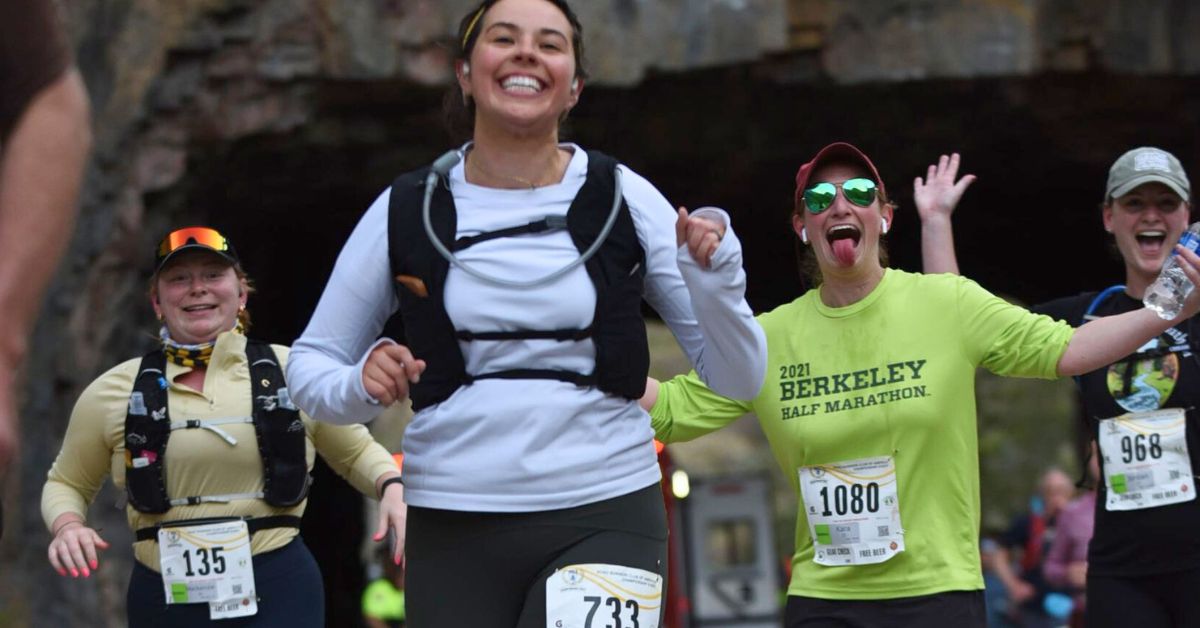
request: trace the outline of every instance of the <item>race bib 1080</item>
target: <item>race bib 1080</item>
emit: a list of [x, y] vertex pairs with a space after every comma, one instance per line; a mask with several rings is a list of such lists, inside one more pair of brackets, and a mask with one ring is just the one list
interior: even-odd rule
[[886, 561], [905, 549], [901, 525], [895, 466], [892, 456], [883, 456], [800, 468], [799, 477], [804, 507], [814, 548], [814, 563], [831, 566], [872, 564]]

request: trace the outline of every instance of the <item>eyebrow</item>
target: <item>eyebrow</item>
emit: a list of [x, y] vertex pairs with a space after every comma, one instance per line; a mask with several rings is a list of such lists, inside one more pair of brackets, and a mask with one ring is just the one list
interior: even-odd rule
[[[501, 27], [519, 31], [523, 29], [513, 23], [507, 22], [495, 22], [487, 27], [484, 32], [489, 31], [494, 28]], [[538, 30], [538, 33], [542, 35], [556, 35], [566, 40], [570, 40], [562, 31], [551, 28], [543, 28]]]

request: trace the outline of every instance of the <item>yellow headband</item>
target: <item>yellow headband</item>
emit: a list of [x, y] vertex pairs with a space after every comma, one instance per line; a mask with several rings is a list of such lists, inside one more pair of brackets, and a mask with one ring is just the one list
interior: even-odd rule
[[462, 48], [465, 53], [467, 44], [467, 43], [475, 26], [484, 12], [485, 12], [486, 6], [481, 6], [469, 24], [465, 32], [462, 42]]

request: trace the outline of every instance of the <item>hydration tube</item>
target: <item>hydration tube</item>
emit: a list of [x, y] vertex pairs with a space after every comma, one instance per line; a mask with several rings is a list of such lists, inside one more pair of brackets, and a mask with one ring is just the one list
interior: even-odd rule
[[451, 264], [466, 273], [484, 282], [507, 287], [524, 289], [539, 286], [555, 280], [583, 264], [593, 256], [604, 242], [609, 234], [619, 213], [622, 196], [621, 174], [619, 168], [614, 168], [614, 191], [612, 208], [606, 221], [596, 239], [588, 249], [576, 259], [559, 269], [539, 278], [526, 281], [515, 281], [489, 275], [468, 265], [456, 257], [437, 237], [430, 220], [432, 195], [439, 178], [448, 176], [449, 171], [464, 158], [461, 150], [455, 149], [447, 152], [434, 161], [429, 173], [426, 177], [422, 211], [422, 217], [425, 230], [435, 250]]
[[1126, 287], [1125, 285], [1113, 285], [1100, 292], [1090, 303], [1082, 317], [1082, 325], [1097, 318], [1093, 313], [1112, 295], [1124, 291]]
[[[1105, 289], [1097, 294], [1090, 303], [1082, 317], [1080, 324], [1085, 324], [1100, 317], [1095, 316], [1094, 313], [1109, 297], [1125, 290], [1126, 285], [1114, 285]], [[1072, 377], [1082, 392], [1082, 375], [1077, 375]], [[1086, 460], [1084, 473], [1086, 474]]]

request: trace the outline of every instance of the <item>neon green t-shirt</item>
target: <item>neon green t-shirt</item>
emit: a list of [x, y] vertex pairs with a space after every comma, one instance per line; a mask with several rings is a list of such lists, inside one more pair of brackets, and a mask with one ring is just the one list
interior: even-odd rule
[[799, 509], [789, 594], [828, 599], [887, 599], [983, 588], [978, 547], [980, 507], [974, 371], [979, 365], [999, 375], [1051, 378], [1073, 332], [1072, 327], [1007, 303], [965, 278], [949, 275], [924, 275], [889, 269], [876, 289], [858, 303], [840, 309], [822, 305], [817, 289], [758, 318], [768, 339], [768, 376], [757, 397], [749, 402], [730, 400], [711, 391], [692, 373], [663, 383], [651, 414], [657, 437], [664, 442], [686, 441], [722, 427], [748, 411], [755, 411], [776, 459], [799, 495], [799, 468], [883, 456], [893, 456], [905, 550], [882, 563], [829, 567], [813, 562], [814, 548], [802, 498]]
[[404, 591], [396, 589], [392, 582], [385, 578], [380, 578], [370, 583], [364, 591], [362, 599], [362, 611], [364, 616], [370, 617], [386, 621], [402, 621], [406, 619]]

